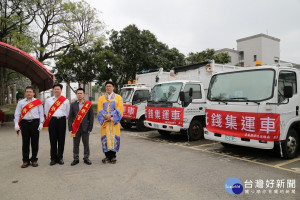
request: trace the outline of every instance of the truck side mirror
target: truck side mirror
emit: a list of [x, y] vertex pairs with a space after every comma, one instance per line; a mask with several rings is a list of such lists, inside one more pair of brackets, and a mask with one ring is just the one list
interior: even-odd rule
[[193, 95], [193, 88], [190, 88], [189, 91], [189, 96], [192, 97]]
[[185, 96], [183, 91], [180, 91], [179, 95], [181, 103], [182, 102], [186, 101], [185, 100]]
[[291, 98], [293, 95], [293, 90], [292, 86], [284, 86], [284, 97], [287, 98]]

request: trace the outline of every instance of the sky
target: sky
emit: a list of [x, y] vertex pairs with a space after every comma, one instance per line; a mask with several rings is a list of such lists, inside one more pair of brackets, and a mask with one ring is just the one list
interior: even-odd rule
[[131, 24], [135, 24], [140, 30], [148, 30], [154, 34], [160, 42], [167, 44], [171, 48], [176, 48], [182, 53], [186, 55], [191, 52], [199, 52], [211, 47], [216, 50], [224, 48], [237, 49], [237, 44], [235, 40], [262, 33], [266, 34], [280, 39], [280, 60], [296, 63], [300, 65], [300, 0], [86, 0], [90, 5], [99, 11], [99, 19], [105, 23], [105, 29], [109, 30], [113, 29], [119, 31]]

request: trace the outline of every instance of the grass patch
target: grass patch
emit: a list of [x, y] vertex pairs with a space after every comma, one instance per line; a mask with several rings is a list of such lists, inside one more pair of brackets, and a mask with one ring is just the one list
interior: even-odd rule
[[3, 111], [5, 116], [5, 120], [3, 121], [13, 121], [14, 117], [14, 113], [17, 105], [15, 104], [6, 104], [8, 105], [4, 105], [0, 106], [0, 110], [2, 110]]
[[15, 110], [17, 105], [15, 104], [6, 104], [8, 105], [4, 105], [0, 106], [0, 110], [1, 110], [6, 114], [14, 114]]

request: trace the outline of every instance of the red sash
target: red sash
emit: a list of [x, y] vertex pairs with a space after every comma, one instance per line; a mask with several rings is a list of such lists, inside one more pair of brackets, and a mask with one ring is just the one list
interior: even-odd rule
[[90, 108], [92, 104], [93, 103], [89, 101], [85, 101], [84, 105], [82, 107], [79, 111], [74, 121], [73, 120], [72, 128], [72, 132], [71, 137], [75, 137], [81, 123], [83, 119], [87, 113]]
[[46, 119], [43, 125], [44, 128], [48, 128], [49, 124], [50, 121], [53, 115], [56, 111], [64, 102], [67, 98], [63, 96], [60, 96], [52, 105], [49, 110], [48, 115], [47, 117], [46, 115]]
[[[38, 99], [37, 99], [33, 101], [24, 106], [22, 110], [19, 122], [19, 124], [20, 130], [21, 128], [20, 123], [22, 119], [23, 119], [26, 114], [34, 108], [38, 106], [44, 104]], [[19, 129], [17, 132], [17, 135], [19, 135], [19, 131], [20, 131]]]

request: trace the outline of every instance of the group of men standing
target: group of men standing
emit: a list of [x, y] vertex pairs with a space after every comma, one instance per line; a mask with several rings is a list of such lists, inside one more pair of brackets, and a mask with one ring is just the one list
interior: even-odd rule
[[[53, 87], [54, 96], [47, 99], [43, 108], [43, 103], [38, 99], [34, 98], [35, 92], [34, 88], [30, 86], [25, 88], [25, 98], [18, 102], [15, 113], [15, 117], [14, 121], [17, 134], [21, 131], [22, 137], [22, 151], [23, 161], [22, 168], [27, 168], [30, 164], [34, 167], [38, 166], [38, 160], [37, 156], [39, 147], [39, 133], [43, 128], [48, 128], [50, 143], [50, 165], [60, 164], [64, 165], [63, 155], [64, 151], [66, 130], [68, 120], [68, 127], [71, 137], [73, 137], [73, 155], [74, 159], [70, 166], [73, 166], [79, 163], [79, 146], [81, 137], [84, 145], [84, 154], [83, 161], [88, 165], [93, 164], [89, 159], [90, 154], [89, 143], [89, 135], [93, 128], [94, 116], [91, 102], [84, 99], [85, 91], [83, 88], [78, 88], [76, 91], [77, 100], [70, 105], [69, 100], [61, 95], [63, 86], [60, 84], [55, 84]], [[101, 127], [101, 139], [103, 147], [103, 151], [106, 156], [102, 161], [104, 163], [108, 162], [112, 163], [116, 163], [116, 153], [119, 149], [120, 143], [120, 127], [119, 123], [122, 117], [123, 111], [123, 106], [121, 97], [113, 92], [114, 85], [111, 81], [105, 83], [106, 89], [106, 94], [101, 96], [98, 103], [98, 117]], [[32, 155], [29, 159], [30, 150], [31, 143]]]

